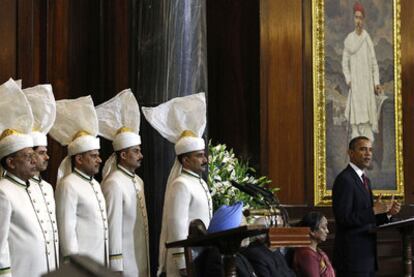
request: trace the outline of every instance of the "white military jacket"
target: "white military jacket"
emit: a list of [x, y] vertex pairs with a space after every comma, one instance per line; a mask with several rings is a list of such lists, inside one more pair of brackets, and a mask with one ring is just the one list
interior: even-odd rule
[[114, 171], [103, 181], [102, 188], [106, 201], [109, 223], [109, 256], [111, 269], [115, 271], [123, 271], [123, 276], [128, 277], [150, 277], [148, 234], [148, 225], [143, 182], [141, 178], [119, 165], [117, 165], [117, 170]]
[[[206, 183], [200, 176], [193, 172], [183, 169], [181, 175], [171, 183], [171, 189], [169, 195], [165, 195], [166, 199], [165, 204], [168, 208], [164, 209], [167, 213], [166, 218], [167, 222], [162, 222], [162, 228], [167, 228], [167, 242], [170, 242], [187, 239], [189, 225], [192, 220], [197, 219], [201, 219], [207, 228], [208, 227], [213, 211], [211, 196]], [[185, 268], [185, 260], [183, 248], [173, 248], [167, 249], [166, 266], [166, 273], [168, 277], [175, 276], [180, 276], [178, 269]]]
[[25, 182], [17, 177], [8, 172], [0, 181], [0, 276], [11, 276], [16, 277], [39, 276], [50, 271], [55, 270], [58, 264], [58, 259], [56, 255], [56, 242], [54, 241], [56, 228], [52, 227], [54, 215], [54, 208], [47, 209], [45, 203], [54, 203], [53, 198], [53, 191], [50, 187], [42, 191], [39, 186], [31, 182]]
[[92, 177], [86, 175], [75, 168], [73, 172], [67, 176], [58, 184], [55, 192], [56, 196], [57, 219], [58, 223], [61, 250], [64, 260], [68, 256], [74, 254], [88, 255], [96, 261], [104, 265], [108, 265], [108, 227], [105, 200], [99, 183]]
[[51, 255], [48, 255], [48, 263], [51, 272], [59, 267], [59, 244], [57, 224], [56, 215], [56, 210], [53, 187], [47, 182], [43, 180], [39, 176], [35, 176], [29, 180], [34, 193], [38, 194], [41, 199], [39, 206], [42, 215], [47, 215], [46, 217], [40, 218], [40, 223], [43, 230], [45, 234], [48, 251]]

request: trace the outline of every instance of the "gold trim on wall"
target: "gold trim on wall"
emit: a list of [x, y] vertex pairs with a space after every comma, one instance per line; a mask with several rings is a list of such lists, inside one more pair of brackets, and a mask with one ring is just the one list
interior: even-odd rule
[[[325, 0], [312, 0], [312, 54], [313, 70], [312, 74], [313, 80], [313, 111], [314, 115], [313, 128], [314, 150], [314, 202], [315, 206], [327, 206], [331, 205], [332, 193], [327, 187], [326, 168], [326, 110], [325, 87], [325, 16], [324, 12], [325, 8]], [[401, 39], [400, 26], [401, 22], [400, 15], [400, 0], [393, 0], [393, 32], [394, 68], [395, 124], [396, 178], [397, 184], [395, 190], [373, 190], [375, 195], [381, 194], [385, 197], [390, 197], [394, 194], [396, 198], [403, 200], [404, 194], [403, 160], [402, 119], [401, 69]]]

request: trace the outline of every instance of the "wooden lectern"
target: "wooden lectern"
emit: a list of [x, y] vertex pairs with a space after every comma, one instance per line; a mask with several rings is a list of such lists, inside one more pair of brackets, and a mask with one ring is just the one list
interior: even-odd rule
[[192, 236], [190, 231], [189, 239], [168, 243], [166, 243], [166, 247], [169, 248], [184, 247], [185, 249], [188, 276], [193, 276], [193, 270], [191, 264], [191, 253], [190, 247], [214, 246], [218, 248], [223, 258], [224, 273], [226, 277], [236, 277], [235, 256], [239, 249], [241, 241], [246, 238], [267, 233], [269, 238], [271, 247], [280, 247], [284, 246], [295, 247], [306, 246], [310, 245], [310, 229], [307, 227], [293, 228], [267, 228], [263, 225], [247, 225], [225, 231], [208, 234], [201, 234], [198, 236]]
[[403, 254], [402, 252], [404, 271], [404, 276], [411, 277], [413, 272], [412, 265], [412, 247], [411, 240], [413, 235], [414, 227], [414, 218], [408, 218], [410, 219], [401, 220], [393, 222], [378, 226], [371, 231], [376, 232], [380, 232], [381, 230], [392, 229], [397, 229], [400, 233], [402, 238], [403, 248], [402, 247]]
[[290, 247], [303, 247], [311, 245], [310, 236], [310, 227], [291, 227], [293, 228], [285, 227], [274, 227], [268, 229], [269, 244], [271, 248]]

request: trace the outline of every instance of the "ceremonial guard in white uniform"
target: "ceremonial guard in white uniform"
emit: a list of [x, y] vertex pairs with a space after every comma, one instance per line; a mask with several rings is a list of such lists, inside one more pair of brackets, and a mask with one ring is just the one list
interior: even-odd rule
[[154, 108], [143, 108], [143, 113], [150, 124], [165, 138], [175, 144], [175, 152], [177, 157], [168, 179], [164, 200], [162, 227], [160, 241], [160, 251], [158, 275], [166, 272], [167, 276], [179, 276], [186, 273], [184, 252], [183, 248], [166, 249], [164, 243], [187, 239], [189, 225], [192, 220], [199, 219], [208, 227], [212, 214], [212, 201], [207, 185], [201, 176], [207, 164], [207, 159], [205, 155], [205, 142], [201, 137], [204, 131], [206, 123], [206, 106], [204, 92], [193, 95], [173, 99]]
[[105, 200], [100, 185], [93, 177], [99, 170], [101, 160], [99, 155], [100, 143], [97, 137], [98, 131], [98, 123], [95, 109], [91, 97], [87, 96], [72, 100], [61, 100], [56, 102], [56, 121], [50, 132], [51, 136], [63, 145], [68, 145], [68, 155], [62, 162], [59, 168], [56, 191], [56, 198], [57, 216], [61, 250], [64, 260], [67, 256], [75, 254], [87, 255], [103, 265], [108, 265], [108, 227]]
[[59, 265], [59, 245], [55, 206], [54, 191], [52, 186], [47, 182], [41, 178], [40, 172], [47, 170], [49, 157], [47, 154], [47, 134], [53, 125], [56, 117], [56, 104], [51, 85], [39, 85], [29, 88], [23, 90], [32, 110], [34, 121], [31, 135], [33, 139], [33, 149], [35, 153], [36, 173], [30, 180], [30, 185], [33, 189], [32, 193], [36, 198], [42, 200], [38, 204], [38, 208], [43, 216], [39, 218], [43, 232], [44, 232], [47, 246], [48, 258], [48, 265], [49, 271], [53, 271], [57, 269]]
[[37, 187], [29, 182], [29, 179], [35, 175], [36, 171], [35, 153], [33, 149], [33, 140], [30, 135], [33, 123], [33, 117], [30, 105], [22, 91], [12, 79], [0, 86], [0, 153], [1, 165], [5, 171], [0, 183], [0, 276], [11, 276], [15, 277], [40, 276], [56, 268], [56, 262], [53, 251], [54, 242], [50, 240], [50, 234], [44, 223], [50, 217], [43, 205], [44, 201], [42, 194], [37, 193]]
[[146, 277], [150, 276], [147, 214], [145, 202], [144, 185], [142, 179], [135, 174], [135, 170], [141, 165], [142, 156], [140, 147], [142, 139], [139, 135], [140, 123], [140, 115], [138, 103], [131, 91], [127, 89], [108, 101], [100, 105], [96, 109], [98, 115], [100, 135], [111, 141], [115, 151], [106, 162], [103, 171], [102, 189], [106, 200], [109, 224], [109, 250], [110, 266], [112, 270], [123, 273], [124, 277]]

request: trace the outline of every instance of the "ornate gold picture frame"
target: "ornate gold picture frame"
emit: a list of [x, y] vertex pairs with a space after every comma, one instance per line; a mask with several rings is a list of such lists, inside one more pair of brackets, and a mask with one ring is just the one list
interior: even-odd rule
[[[400, 0], [361, 0], [358, 7], [354, 6], [356, 1], [344, 0], [312, 0], [313, 109], [314, 115], [313, 129], [314, 137], [314, 205], [319, 206], [331, 205], [332, 187], [335, 178], [349, 163], [347, 152], [349, 140], [357, 135], [372, 135], [373, 143], [373, 166], [367, 172], [371, 180], [374, 194], [389, 197], [394, 194], [398, 199], [403, 199], [404, 195], [402, 133], [402, 119], [400, 25]], [[377, 76], [362, 78], [363, 82], [371, 78], [375, 101], [365, 108], [361, 99], [366, 96], [358, 96], [359, 90], [347, 82], [352, 74], [352, 70], [356, 71], [368, 65], [371, 72], [377, 72]], [[359, 42], [349, 42], [348, 38], [356, 29], [358, 24], [354, 16], [356, 9], [363, 12], [363, 29], [371, 44], [365, 58], [355, 60], [351, 64], [349, 56], [354, 54], [360, 46]], [[368, 125], [359, 125], [359, 109], [374, 109]], [[376, 87], [378, 80], [380, 85]], [[354, 73], [356, 77], [361, 76]], [[357, 96], [362, 98], [352, 98]]]

